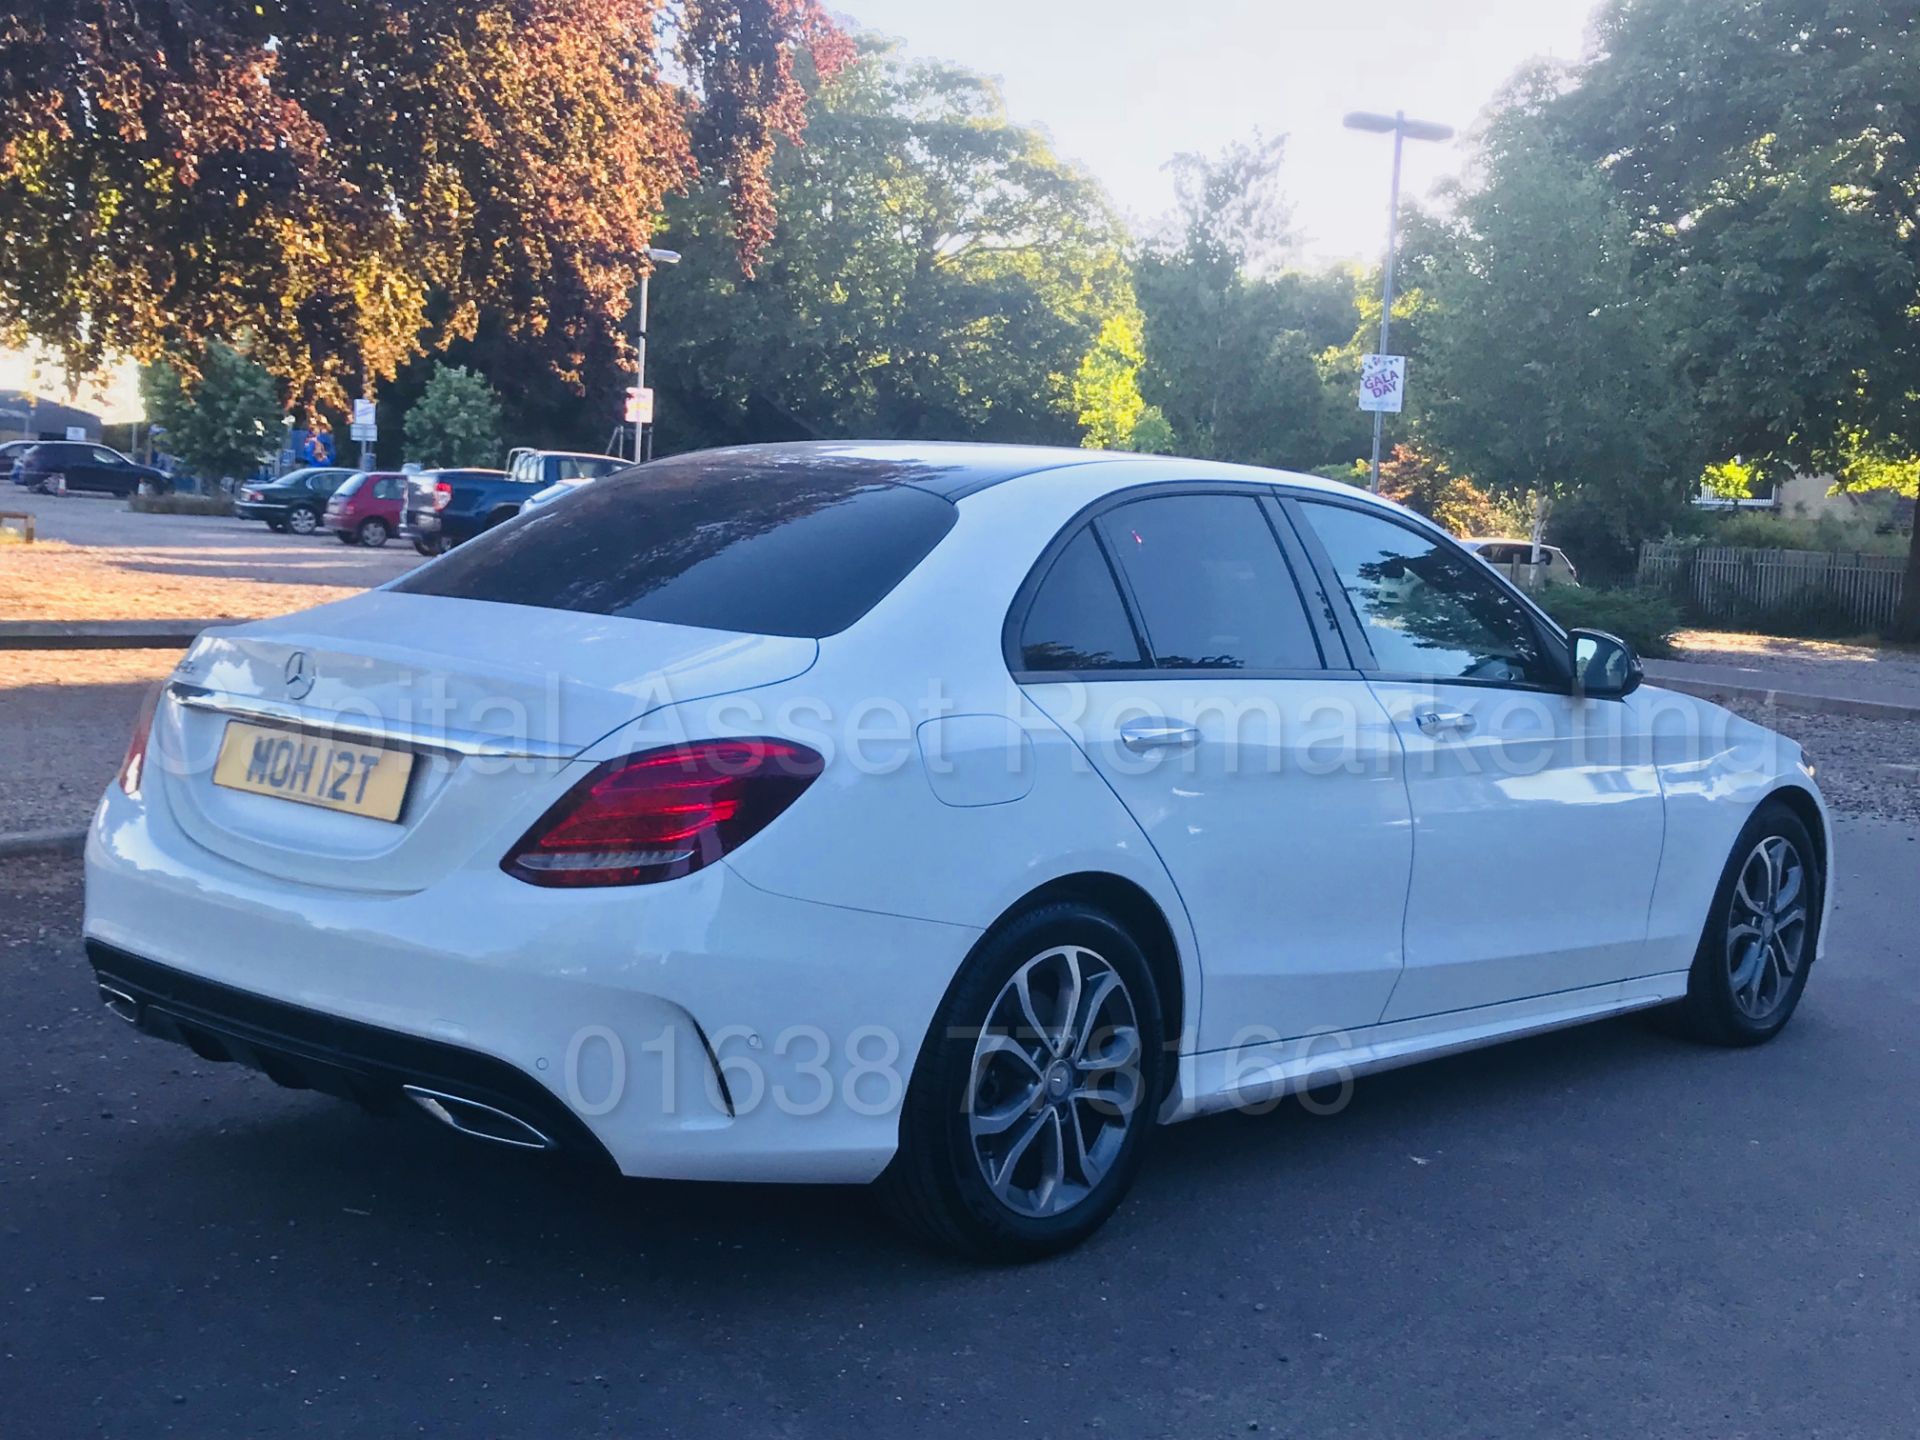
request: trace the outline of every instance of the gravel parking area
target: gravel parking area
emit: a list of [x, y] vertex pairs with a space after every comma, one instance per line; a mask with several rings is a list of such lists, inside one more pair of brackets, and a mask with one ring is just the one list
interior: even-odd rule
[[179, 656], [169, 650], [79, 651], [0, 651], [0, 833], [83, 826], [123, 755], [133, 721], [147, 689], [168, 675]]
[[45, 497], [8, 487], [0, 492], [0, 508], [29, 511], [36, 516], [39, 538], [31, 545], [15, 543], [0, 548], [0, 618], [16, 620], [255, 618], [306, 608], [380, 584], [422, 563], [410, 545], [396, 541], [377, 551], [342, 545], [330, 534], [303, 537], [275, 534], [262, 524], [233, 518], [137, 514], [114, 498], [83, 496]]

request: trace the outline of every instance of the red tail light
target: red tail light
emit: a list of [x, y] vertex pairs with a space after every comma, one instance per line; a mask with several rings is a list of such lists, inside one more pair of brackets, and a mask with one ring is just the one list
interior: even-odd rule
[[160, 686], [156, 685], [148, 691], [136, 719], [131, 737], [117, 775], [118, 784], [129, 797], [139, 798], [147, 752], [160, 692]]
[[452, 487], [450, 482], [439, 481], [435, 483], [432, 504], [435, 511], [445, 510], [452, 498]]
[[663, 748], [607, 762], [582, 780], [527, 832], [502, 861], [502, 869], [528, 883], [550, 887], [625, 886], [674, 879], [706, 866], [751, 838], [792, 804], [822, 771], [822, 757], [804, 746], [768, 739], [727, 739]]

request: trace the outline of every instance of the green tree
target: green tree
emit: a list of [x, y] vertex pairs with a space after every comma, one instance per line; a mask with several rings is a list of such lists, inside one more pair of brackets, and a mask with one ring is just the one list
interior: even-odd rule
[[206, 346], [191, 374], [163, 361], [145, 366], [140, 371], [140, 393], [148, 420], [160, 432], [154, 448], [179, 458], [189, 473], [206, 481], [246, 477], [277, 450], [280, 441], [282, 410], [278, 384], [265, 368], [233, 347], [217, 341]]
[[1162, 411], [1176, 449], [1198, 456], [1303, 469], [1351, 459], [1366, 442], [1349, 383], [1333, 364], [1334, 351], [1350, 339], [1355, 329], [1355, 292], [1352, 274], [1287, 272], [1275, 269], [1288, 241], [1287, 210], [1278, 190], [1284, 142], [1256, 137], [1252, 143], [1230, 146], [1220, 157], [1180, 156], [1174, 162], [1180, 216], [1172, 243], [1148, 246], [1135, 262], [1135, 283], [1144, 317], [1145, 364], [1139, 380], [1143, 397]]
[[[724, 259], [725, 192], [710, 187], [668, 207], [670, 240], [687, 258], [656, 285], [652, 359], [663, 394], [662, 442], [680, 447], [720, 440], [858, 435], [1076, 443], [1081, 439], [1082, 362], [1117, 334], [1133, 304], [1122, 229], [1099, 187], [1056, 157], [1038, 133], [1009, 123], [998, 87], [986, 77], [950, 65], [906, 61], [869, 38], [859, 59], [817, 92], [805, 146], [781, 145], [771, 168], [780, 232], [754, 277], [742, 278]], [[1109, 396], [1097, 424], [1114, 430], [1132, 401]]]
[[1478, 184], [1457, 195], [1448, 220], [1423, 219], [1409, 227], [1404, 264], [1407, 322], [1394, 332], [1409, 357], [1413, 421], [1423, 442], [1494, 495], [1535, 501], [1537, 526], [1552, 508], [1576, 497], [1586, 522], [1598, 521], [1613, 545], [1622, 548], [1661, 530], [1686, 501], [1708, 458], [1686, 390], [1677, 383], [1671, 293], [1640, 261], [1628, 210], [1598, 170], [1558, 149], [1540, 108], [1554, 96], [1547, 74], [1525, 79], [1487, 130]]
[[1154, 407], [1147, 406], [1139, 391], [1139, 375], [1144, 363], [1142, 323], [1136, 306], [1129, 306], [1108, 317], [1093, 346], [1083, 358], [1074, 379], [1073, 402], [1082, 431], [1082, 445], [1093, 449], [1158, 451], [1165, 448], [1170, 433], [1163, 415]]
[[420, 397], [407, 411], [404, 426], [409, 457], [431, 467], [482, 467], [496, 465], [500, 458], [501, 403], [486, 379], [462, 366], [438, 365]]
[[[1791, 470], [1838, 475], [1844, 484], [1903, 479], [1920, 453], [1920, 86], [1920, 28], [1912, 5], [1872, 0], [1613, 0], [1599, 19], [1595, 57], [1534, 111], [1535, 136], [1610, 191], [1630, 225], [1639, 269], [1668, 278], [1664, 311], [1672, 328], [1677, 387], [1694, 405], [1710, 460], [1733, 458], [1769, 476]], [[1907, 636], [1920, 638], [1920, 537], [1916, 531], [1901, 622]]]

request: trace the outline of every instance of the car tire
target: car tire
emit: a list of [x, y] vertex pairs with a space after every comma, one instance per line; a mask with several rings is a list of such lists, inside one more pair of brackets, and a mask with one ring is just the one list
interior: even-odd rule
[[379, 548], [384, 546], [390, 537], [391, 532], [387, 522], [377, 517], [371, 517], [361, 523], [356, 532], [358, 543], [369, 548]]
[[1762, 802], [1741, 830], [1722, 873], [1690, 973], [1686, 998], [1660, 1014], [1670, 1028], [1705, 1043], [1736, 1047], [1751, 1046], [1770, 1040], [1786, 1026], [1800, 1001], [1817, 948], [1826, 881], [1819, 850], [1800, 816], [1782, 800]]
[[[969, 1258], [999, 1262], [1035, 1260], [1078, 1245], [1116, 1210], [1134, 1179], [1165, 1088], [1164, 1020], [1158, 988], [1140, 946], [1111, 916], [1084, 903], [1055, 901], [1022, 913], [983, 938], [950, 987], [915, 1064], [903, 1106], [899, 1150], [878, 1185], [893, 1215], [917, 1237]], [[1070, 993], [1077, 996], [1067, 1026], [1060, 1026]]]
[[441, 552], [442, 546], [438, 539], [432, 540], [416, 537], [413, 541], [413, 546], [419, 555], [430, 558], [437, 556]]
[[277, 519], [270, 519], [265, 522], [270, 531], [277, 533], [286, 533], [289, 528], [288, 524], [285, 520]]
[[304, 536], [313, 534], [319, 526], [319, 517], [317, 512], [310, 508], [303, 506], [290, 510], [285, 522], [286, 528], [295, 534]]

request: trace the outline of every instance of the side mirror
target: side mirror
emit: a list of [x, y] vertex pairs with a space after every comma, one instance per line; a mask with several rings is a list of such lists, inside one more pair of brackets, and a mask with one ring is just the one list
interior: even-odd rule
[[1569, 632], [1574, 695], [1599, 699], [1618, 699], [1630, 694], [1640, 686], [1644, 677], [1642, 664], [1630, 646], [1618, 637], [1606, 632], [1586, 629], [1576, 629]]

